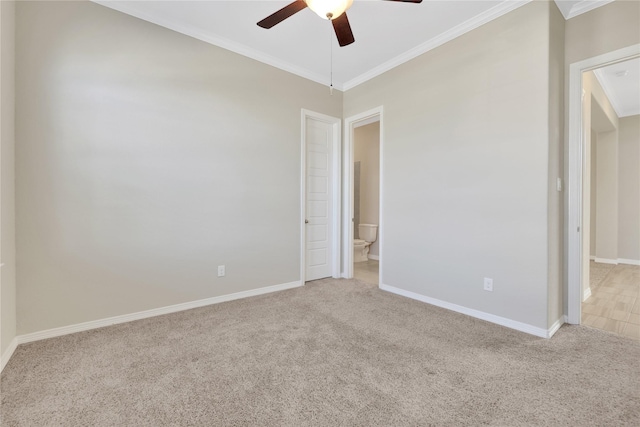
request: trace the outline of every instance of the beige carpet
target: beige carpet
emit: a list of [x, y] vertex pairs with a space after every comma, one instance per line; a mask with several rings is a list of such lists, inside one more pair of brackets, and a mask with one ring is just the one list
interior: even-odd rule
[[630, 340], [586, 327], [564, 326], [552, 340], [541, 339], [384, 292], [357, 281], [324, 280], [297, 289], [188, 311], [38, 342], [20, 346], [2, 374], [2, 426], [244, 426], [348, 426], [438, 426], [479, 425], [640, 426], [640, 346]]

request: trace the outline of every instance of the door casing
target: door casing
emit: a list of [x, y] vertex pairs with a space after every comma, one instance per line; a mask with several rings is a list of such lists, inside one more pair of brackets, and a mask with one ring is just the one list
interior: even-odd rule
[[383, 115], [383, 106], [380, 106], [345, 119], [344, 130], [345, 139], [344, 148], [344, 166], [343, 175], [344, 179], [343, 188], [344, 195], [343, 200], [343, 229], [342, 254], [343, 267], [342, 278], [353, 278], [353, 237], [354, 231], [353, 227], [354, 203], [353, 189], [354, 177], [353, 159], [354, 155], [354, 128], [378, 121], [380, 125], [380, 186], [378, 240], [379, 244], [379, 287], [383, 282], [384, 227], [383, 208], [384, 194], [383, 190], [384, 176], [384, 160], [383, 156], [384, 138]]
[[567, 185], [567, 205], [565, 209], [567, 221], [565, 228], [565, 236], [567, 259], [567, 306], [566, 321], [571, 324], [580, 324], [583, 280], [583, 268], [587, 255], [583, 253], [583, 236], [585, 232], [589, 232], [589, 224], [583, 224], [583, 173], [585, 165], [582, 112], [582, 73], [608, 65], [640, 56], [640, 44], [638, 44], [610, 52], [571, 64], [569, 72], [569, 125]]

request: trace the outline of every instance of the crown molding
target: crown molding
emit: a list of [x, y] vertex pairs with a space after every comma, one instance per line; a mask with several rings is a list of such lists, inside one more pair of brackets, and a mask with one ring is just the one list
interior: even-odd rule
[[[213, 36], [189, 25], [177, 24], [161, 18], [142, 12], [135, 7], [135, 2], [114, 2], [107, 0], [91, 0], [92, 2], [194, 38], [277, 68], [323, 85], [327, 85], [326, 76], [314, 72], [282, 60], [247, 46], [222, 37]], [[334, 82], [334, 88], [341, 91], [345, 91], [355, 87], [452, 40], [520, 7], [534, 0], [506, 0], [494, 7], [394, 58], [346, 82]], [[561, 0], [554, 0], [566, 20], [610, 3], [615, 0], [583, 0], [576, 3], [567, 12], [565, 7], [560, 6]]]
[[598, 81], [615, 112], [618, 117], [622, 117], [622, 110], [613, 90], [610, 87], [602, 69], [601, 68], [593, 71], [595, 76]]
[[359, 85], [392, 69], [446, 43], [495, 19], [531, 2], [533, 0], [507, 0], [481, 14], [474, 17], [404, 53], [344, 83], [343, 90], [346, 91]]
[[615, 0], [581, 0], [575, 1], [559, 0], [555, 0], [556, 5], [566, 20], [568, 20], [579, 15], [600, 7], [605, 5], [614, 1]]
[[567, 20], [600, 7], [605, 5], [614, 1], [615, 0], [582, 0], [573, 5], [565, 18]]
[[[206, 34], [194, 27], [187, 25], [179, 25], [143, 12], [135, 8], [134, 2], [111, 2], [107, 0], [91, 0], [92, 2], [166, 28], [250, 58], [323, 85], [327, 85], [326, 77], [266, 54], [242, 44], [227, 39]], [[394, 58], [344, 83], [340, 82], [334, 82], [334, 88], [343, 92], [371, 79], [435, 48], [503, 15], [508, 13], [532, 1], [533, 0], [507, 0], [481, 14]]]
[[626, 117], [640, 114], [640, 108], [630, 109], [625, 110], [620, 104], [619, 99], [615, 96], [615, 92], [611, 88], [605, 75], [602, 69], [595, 69], [594, 73], [604, 92], [619, 119]]
[[[327, 77], [297, 66], [242, 44], [232, 41], [228, 39], [207, 34], [192, 26], [177, 24], [140, 11], [134, 7], [135, 2], [114, 2], [106, 0], [89, 0], [92, 2], [110, 9], [118, 11], [134, 17], [163, 27], [188, 36], [255, 60], [315, 82], [324, 85], [328, 85]], [[340, 82], [334, 82], [333, 88], [344, 92], [343, 86]]]

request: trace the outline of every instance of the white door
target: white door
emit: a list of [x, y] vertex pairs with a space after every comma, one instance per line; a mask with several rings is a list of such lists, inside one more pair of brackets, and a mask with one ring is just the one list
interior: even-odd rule
[[333, 244], [333, 226], [330, 215], [333, 211], [332, 176], [334, 125], [307, 116], [305, 129], [306, 149], [306, 205], [305, 232], [306, 236], [305, 249], [306, 268], [305, 281], [315, 280], [332, 276]]

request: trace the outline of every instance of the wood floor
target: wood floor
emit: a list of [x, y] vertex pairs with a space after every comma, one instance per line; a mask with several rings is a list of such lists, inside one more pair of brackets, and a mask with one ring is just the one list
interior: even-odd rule
[[582, 324], [611, 332], [640, 341], [640, 266], [624, 265], [609, 265], [596, 263], [591, 260], [590, 269], [590, 285], [592, 294], [582, 305]]

